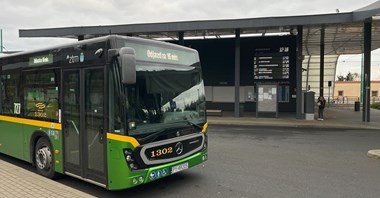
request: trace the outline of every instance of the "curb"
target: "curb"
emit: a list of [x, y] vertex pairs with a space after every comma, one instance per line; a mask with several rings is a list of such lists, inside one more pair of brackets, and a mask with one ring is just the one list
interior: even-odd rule
[[259, 122], [239, 121], [233, 121], [235, 122], [220, 120], [208, 120], [209, 125], [218, 125], [245, 126], [249, 126], [270, 127], [279, 127], [300, 128], [321, 128], [328, 129], [326, 128], [333, 129], [353, 129], [351, 130], [358, 129], [368, 129], [372, 130], [379, 129], [378, 127], [372, 126], [358, 126], [354, 125], [334, 124], [330, 124], [302, 123], [292, 123], [272, 122]]
[[380, 149], [376, 149], [378, 150], [370, 150], [367, 152], [367, 156], [371, 158], [378, 159], [380, 159]]

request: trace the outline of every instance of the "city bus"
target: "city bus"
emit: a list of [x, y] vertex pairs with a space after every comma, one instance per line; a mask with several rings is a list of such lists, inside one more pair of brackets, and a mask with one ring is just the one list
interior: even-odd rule
[[103, 187], [110, 190], [124, 189], [151, 182], [195, 166], [207, 161], [207, 127], [204, 86], [198, 52], [189, 48], [169, 43], [139, 38], [111, 35], [43, 49], [8, 55], [0, 58], [0, 153], [30, 162], [35, 167], [37, 173], [52, 179], [60, 175], [68, 175]]

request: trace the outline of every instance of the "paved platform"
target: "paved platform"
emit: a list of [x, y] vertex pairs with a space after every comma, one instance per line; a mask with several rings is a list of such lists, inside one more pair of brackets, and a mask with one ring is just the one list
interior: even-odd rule
[[241, 117], [234, 117], [233, 112], [223, 112], [222, 116], [208, 116], [208, 121], [210, 125], [216, 124], [219, 125], [223, 124], [226, 125], [245, 125], [258, 126], [281, 127], [293, 127], [316, 128], [320, 128], [363, 129], [380, 129], [380, 110], [371, 109], [370, 122], [362, 122], [362, 111], [354, 111], [353, 107], [346, 106], [342, 105], [342, 106], [327, 107], [324, 111], [324, 121], [318, 121], [317, 119], [318, 115], [316, 110], [315, 116], [315, 120], [296, 119], [296, 113], [280, 113], [277, 119], [273, 114], [272, 116], [269, 114], [264, 116], [260, 115], [258, 117], [253, 113], [246, 113]]
[[9, 163], [0, 158], [0, 197], [3, 198], [42, 198], [65, 197], [69, 198], [76, 197], [94, 197], [90, 195], [77, 190], [41, 176], [37, 174], [24, 169], [17, 166]]
[[[209, 116], [208, 121], [210, 125], [216, 124], [229, 125], [248, 125], [266, 127], [293, 127], [316, 128], [336, 128], [337, 130], [342, 129], [380, 129], [380, 111], [376, 110], [371, 110], [371, 122], [362, 122], [362, 112], [355, 111], [351, 108], [346, 106], [336, 107], [327, 107], [325, 110], [325, 116], [323, 121], [313, 120], [296, 119], [294, 114], [280, 113], [278, 118], [268, 117], [262, 117], [256, 118], [254, 114], [247, 113], [242, 117], [237, 118], [233, 116], [233, 112], [223, 112], [223, 116]], [[43, 177], [33, 172], [26, 170], [19, 166], [11, 164], [2, 159], [0, 154], [0, 197], [18, 197], [22, 198], [35, 197], [91, 197], [93, 196], [49, 179]], [[314, 118], [318, 118], [316, 114]]]

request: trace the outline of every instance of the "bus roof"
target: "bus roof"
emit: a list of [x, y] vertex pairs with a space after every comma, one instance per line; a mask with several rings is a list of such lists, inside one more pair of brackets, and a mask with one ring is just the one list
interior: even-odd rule
[[71, 46], [82, 45], [91, 43], [95, 43], [104, 42], [110, 40], [111, 42], [116, 40], [117, 39], [122, 39], [129, 40], [133, 42], [139, 42], [147, 44], [154, 44], [162, 46], [170, 46], [171, 48], [175, 48], [180, 50], [196, 52], [196, 50], [186, 47], [166, 42], [159, 41], [134, 37], [130, 37], [117, 35], [109, 35], [107, 36], [99, 37], [80, 41], [72, 42], [67, 43], [53, 46], [47, 47], [31, 50], [19, 52], [11, 54], [7, 54], [3, 56], [0, 56], [0, 59], [7, 58], [15, 57], [17, 56], [24, 55], [41, 52], [55, 49], [73, 47]]

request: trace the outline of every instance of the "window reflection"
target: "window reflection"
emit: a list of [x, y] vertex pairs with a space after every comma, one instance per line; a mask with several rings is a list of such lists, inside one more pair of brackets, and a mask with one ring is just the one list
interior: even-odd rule
[[20, 77], [19, 73], [15, 73], [11, 74], [7, 74], [1, 75], [1, 81], [2, 91], [1, 95], [2, 99], [2, 112], [3, 114], [14, 115], [19, 115], [21, 110], [20, 108], [21, 102], [20, 104], [19, 87]]
[[25, 112], [25, 117], [31, 117], [37, 119], [46, 119], [53, 120], [57, 121], [59, 116], [58, 109], [59, 104], [58, 95], [58, 86], [56, 74], [55, 70], [49, 70], [47, 71], [39, 71], [29, 72], [25, 74], [25, 81], [26, 81], [24, 89]]
[[199, 124], [205, 121], [205, 97], [203, 81], [201, 78], [199, 68], [195, 67], [182, 67], [176, 68], [170, 67], [160, 67], [160, 70], [147, 70], [148, 67], [139, 67], [137, 74], [137, 82], [135, 85], [127, 87], [127, 96], [128, 122], [135, 122], [137, 129], [141, 129], [154, 126], [157, 131], [160, 128], [164, 128], [166, 124], [182, 121], [188, 121], [195, 124]]

